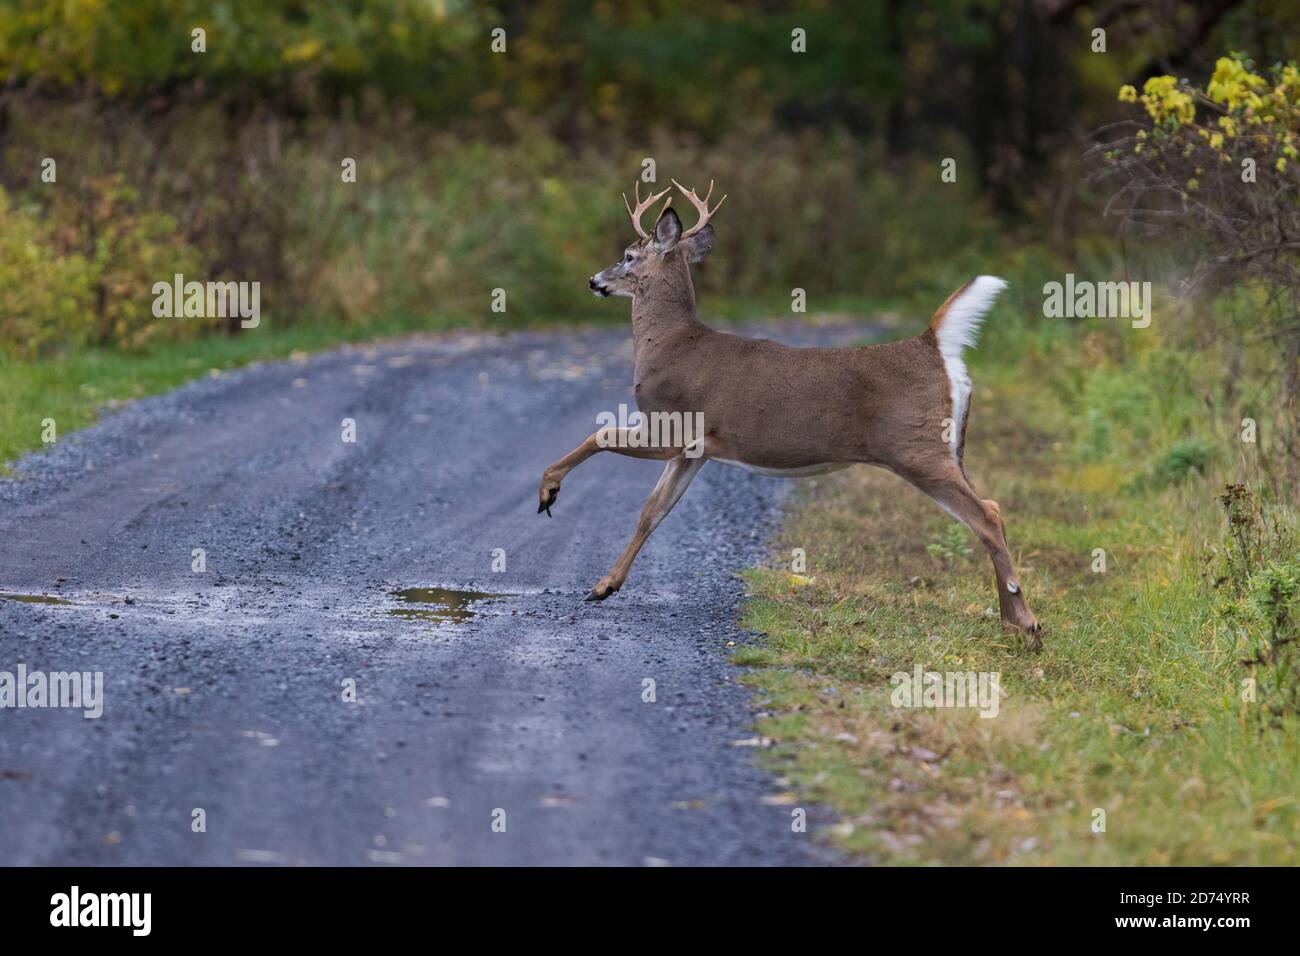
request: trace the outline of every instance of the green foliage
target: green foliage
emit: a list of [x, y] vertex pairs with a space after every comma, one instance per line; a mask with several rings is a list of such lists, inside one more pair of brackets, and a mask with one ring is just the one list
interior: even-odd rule
[[1300, 561], [1294, 555], [1287, 559], [1271, 561], [1248, 579], [1247, 584], [1251, 606], [1260, 619], [1266, 623], [1276, 640], [1277, 636], [1290, 629], [1293, 623], [1300, 623], [1300, 603]]
[[[52, 351], [42, 356], [13, 360], [0, 351], [0, 475], [6, 474], [6, 464], [42, 445], [42, 420], [48, 416], [57, 420], [60, 437], [94, 422], [102, 410], [144, 396], [165, 392], [199, 376], [216, 374], [257, 361], [269, 361], [378, 336], [399, 336], [430, 328], [428, 320], [394, 314], [365, 325], [323, 322], [307, 323], [280, 330], [264, 320], [258, 335], [214, 336], [178, 342], [156, 335], [143, 350], [134, 351], [92, 348]], [[441, 329], [455, 324], [449, 319], [436, 326]]]
[[26, 210], [13, 208], [4, 191], [0, 188], [0, 342], [10, 354], [25, 357], [37, 356], [84, 340], [83, 318], [89, 313], [91, 298], [90, 274], [84, 259], [77, 256], [61, 256], [53, 249], [48, 232], [37, 216]]
[[[780, 3], [762, 8], [733, 0], [707, 5], [672, 0], [644, 6], [572, 0], [533, 4], [506, 2], [491, 6], [460, 0], [348, 0], [320, 5], [287, 0], [213, 4], [204, 0], [88, 0], [78, 3], [13, 0], [0, 15], [0, 80], [56, 87], [89, 87], [113, 98], [151, 97], [197, 81], [220, 96], [256, 94], [288, 104], [335, 103], [373, 91], [388, 101], [446, 121], [517, 109], [571, 133], [577, 124], [617, 124], [627, 130], [642, 125], [645, 116], [674, 116], [676, 125], [699, 132], [720, 131], [749, 112], [832, 116], [860, 127], [881, 120], [906, 89], [904, 36], [908, 39], [921, 80], [941, 73], [942, 52], [989, 48], [996, 38], [978, 4], [944, 0], [915, 11], [911, 5]], [[791, 52], [791, 32], [805, 30], [815, 56]], [[507, 54], [493, 52], [491, 30], [506, 30]], [[206, 30], [206, 52], [193, 52], [191, 32]]]
[[931, 556], [948, 564], [971, 557], [973, 552], [969, 542], [969, 535], [964, 526], [954, 522], [950, 522], [945, 525], [942, 533], [935, 539], [926, 544], [926, 550]]
[[55, 191], [44, 216], [33, 210], [10, 210], [7, 196], [0, 189], [0, 349], [20, 358], [30, 358], [64, 350], [113, 344], [129, 350], [140, 348], [156, 336], [185, 339], [200, 330], [195, 320], [158, 319], [152, 315], [152, 284], [177, 272], [193, 271], [198, 259], [177, 235], [174, 222], [167, 216], [141, 210], [135, 193], [117, 177], [87, 178], [76, 186]]
[[[480, 11], [458, 0], [347, 0], [341, 3], [307, 4], [291, 0], [212, 4], [203, 0], [146, 0], [142, 2], [107, 2], [49, 3], [42, 0], [12, 0], [0, 14], [0, 79], [66, 86], [86, 84], [110, 96], [145, 96], [182, 82], [201, 79], [216, 88], [286, 94], [337, 95], [375, 85], [390, 94], [437, 109], [463, 108], [474, 74], [474, 63], [486, 49], [486, 27]], [[192, 30], [206, 30], [206, 52], [194, 52]]]
[[1199, 439], [1183, 439], [1165, 449], [1158, 455], [1153, 470], [1153, 479], [1159, 485], [1168, 485], [1180, 483], [1193, 474], [1204, 476], [1214, 454], [1214, 447]]
[[198, 258], [178, 234], [175, 222], [169, 216], [142, 209], [136, 191], [124, 183], [120, 174], [86, 178], [72, 188], [56, 189], [50, 209], [53, 220], [61, 225], [55, 237], [55, 246], [62, 254], [73, 256], [85, 263], [92, 299], [86, 318], [91, 324], [84, 337], [94, 346], [117, 345], [128, 350], [139, 349], [158, 334], [170, 338], [188, 338], [198, 330], [200, 320], [157, 319], [153, 314], [153, 284], [179, 273], [194, 272]]
[[1277, 470], [1293, 489], [1300, 484], [1300, 331], [1295, 319], [1300, 307], [1300, 263], [1294, 238], [1300, 230], [1300, 81], [1300, 68], [1294, 61], [1260, 69], [1243, 53], [1219, 57], [1212, 74], [1203, 84], [1170, 75], [1151, 76], [1139, 89], [1129, 84], [1120, 88], [1119, 100], [1143, 106], [1141, 119], [1126, 125], [1129, 133], [1097, 147], [1117, 191], [1111, 204], [1129, 227], [1150, 234], [1162, 232], [1185, 248], [1183, 268], [1189, 287], [1203, 289], [1248, 286], [1262, 293], [1250, 317], [1249, 336], [1273, 352], [1275, 367], [1271, 376], [1280, 383], [1273, 433], [1281, 452]]
[[[611, 133], [600, 143], [574, 151], [538, 124], [519, 122], [510, 136], [490, 142], [443, 133], [408, 116], [365, 110], [353, 117], [288, 123], [280, 117], [235, 118], [213, 105], [179, 106], [154, 118], [114, 105], [98, 111], [18, 97], [9, 102], [10, 129], [0, 161], [0, 180], [25, 185], [24, 201], [42, 212], [57, 253], [85, 258], [95, 293], [85, 335], [63, 341], [139, 348], [155, 335], [184, 336], [216, 326], [150, 322], [148, 288], [178, 272], [201, 281], [260, 281], [267, 318], [280, 326], [325, 319], [365, 325], [389, 314], [474, 317], [497, 324], [553, 319], [622, 320], [626, 315], [588, 295], [585, 278], [616, 259], [633, 234], [618, 195], [630, 190], [647, 153], [655, 157], [660, 185], [673, 175], [706, 187], [710, 178], [730, 197], [718, 221], [718, 250], [695, 272], [707, 315], [713, 298], [769, 302], [772, 311], [788, 312], [792, 287], [809, 289], [811, 309], [820, 310], [836, 297], [916, 295], [923, 315], [986, 263], [1000, 246], [996, 225], [970, 181], [933, 189], [933, 165], [881, 170], [876, 149], [844, 134], [783, 133], [764, 123], [733, 131], [709, 147], [687, 136], [656, 133], [649, 145]], [[30, 173], [50, 153], [60, 157], [59, 182], [32, 187]], [[505, 315], [487, 310], [493, 288], [508, 290]], [[356, 159], [356, 182], [342, 181], [343, 158]]]
[[1251, 655], [1241, 663], [1259, 682], [1258, 695], [1262, 713], [1276, 719], [1285, 714], [1300, 714], [1300, 582], [1300, 555], [1295, 530], [1284, 512], [1264, 506], [1243, 484], [1228, 485], [1220, 499], [1227, 519], [1227, 535], [1218, 560], [1219, 565], [1217, 614], [1237, 636], [1237, 649]]

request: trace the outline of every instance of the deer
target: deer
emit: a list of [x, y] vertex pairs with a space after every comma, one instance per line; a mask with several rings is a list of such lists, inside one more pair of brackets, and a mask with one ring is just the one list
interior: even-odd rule
[[624, 249], [622, 259], [588, 279], [594, 295], [631, 297], [635, 402], [641, 414], [702, 414], [703, 434], [692, 446], [670, 441], [651, 446], [631, 438], [632, 427], [605, 426], [544, 470], [540, 481], [538, 514], [549, 513], [570, 470], [602, 450], [665, 463], [664, 470], [644, 505], [629, 543], [606, 575], [591, 589], [586, 601], [603, 601], [621, 589], [643, 544], [674, 507], [709, 459], [766, 476], [798, 478], [865, 464], [892, 471], [973, 532], [991, 557], [1002, 627], [1020, 634], [1031, 649], [1042, 649], [1041, 627], [1030, 609], [1015, 572], [998, 502], [979, 497], [965, 469], [964, 450], [973, 386], [962, 355], [976, 343], [983, 318], [1008, 283], [994, 276], [978, 275], [947, 297], [920, 335], [897, 341], [853, 347], [797, 347], [715, 330], [699, 320], [690, 266], [706, 258], [716, 244], [712, 219], [727, 197], [710, 208], [713, 184], [703, 199], [673, 179], [672, 184], [698, 215], [687, 230], [668, 198], [648, 233], [641, 222], [646, 211], [671, 191], [671, 187], [641, 200], [639, 180], [634, 188], [635, 208], [622, 196], [638, 239]]

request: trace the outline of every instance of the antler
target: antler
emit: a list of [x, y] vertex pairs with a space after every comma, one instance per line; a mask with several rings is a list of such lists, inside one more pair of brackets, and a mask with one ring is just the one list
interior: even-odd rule
[[[623, 195], [624, 202], [637, 234], [644, 239], [650, 238], [648, 234], [643, 228], [640, 221], [644, 211], [670, 191], [666, 189], [657, 194], [653, 194], [643, 201], [639, 195], [639, 188], [640, 178], [635, 183], [635, 194], [637, 201], [635, 212], [628, 202], [625, 192]], [[671, 196], [664, 208], [666, 209], [671, 202]]]
[[674, 179], [673, 183], [693, 205], [697, 210], [699, 217], [696, 223], [681, 235], [680, 239], [686, 239], [698, 233], [709, 221], [721, 206], [728, 196], [724, 195], [713, 209], [709, 210], [707, 204], [713, 190], [714, 183], [711, 179], [709, 191], [702, 201], [696, 194], [693, 188], [689, 191]]

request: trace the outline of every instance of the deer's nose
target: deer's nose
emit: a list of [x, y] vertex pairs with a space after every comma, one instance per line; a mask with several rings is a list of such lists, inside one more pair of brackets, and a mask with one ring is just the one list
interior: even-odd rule
[[597, 277], [593, 275], [589, 280], [589, 288], [593, 290], [598, 290], [598, 284]]

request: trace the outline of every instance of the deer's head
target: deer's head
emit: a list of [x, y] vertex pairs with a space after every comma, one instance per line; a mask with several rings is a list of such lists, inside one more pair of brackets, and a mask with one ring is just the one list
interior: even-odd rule
[[711, 211], [707, 205], [713, 189], [712, 181], [707, 195], [702, 199], [673, 180], [674, 184], [699, 212], [699, 219], [690, 229], [685, 230], [675, 210], [671, 208], [671, 196], [665, 203], [650, 233], [645, 232], [640, 220], [646, 210], [670, 191], [666, 190], [641, 200], [638, 180], [635, 190], [637, 202], [635, 211], [624, 195], [624, 201], [634, 227], [640, 239], [627, 247], [620, 261], [590, 278], [588, 287], [599, 296], [620, 295], [633, 297], [659, 278], [672, 273], [671, 263], [699, 262], [712, 250], [715, 234], [709, 220], [726, 199], [725, 195]]

